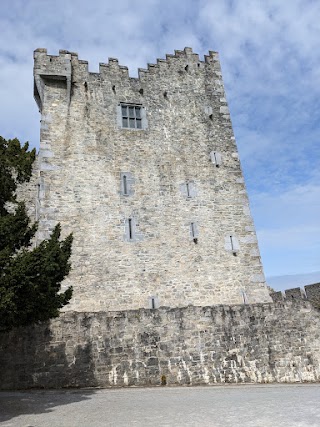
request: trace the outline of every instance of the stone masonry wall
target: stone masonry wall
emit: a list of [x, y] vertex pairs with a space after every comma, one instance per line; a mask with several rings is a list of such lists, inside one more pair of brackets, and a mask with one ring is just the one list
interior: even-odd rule
[[[44, 48], [35, 50], [35, 98], [41, 112], [40, 149], [36, 173], [38, 181], [34, 188], [37, 198], [36, 218], [39, 222], [38, 240], [46, 237], [57, 222], [61, 223], [64, 234], [74, 233], [72, 272], [62, 286], [74, 285], [74, 298], [65, 310], [88, 311], [136, 309], [141, 307], [150, 308], [153, 301], [156, 305], [175, 306], [267, 302], [271, 301], [265, 283], [254, 225], [251, 216], [225, 95], [217, 52], [211, 52], [202, 61], [189, 47], [139, 71], [139, 78], [129, 78], [127, 67], [119, 66], [117, 59], [109, 59], [109, 64], [100, 64], [100, 73], [88, 73], [88, 62], [77, 59], [77, 54], [61, 50], [59, 56], [49, 56]], [[121, 128], [120, 103], [140, 105], [143, 121], [141, 130]], [[122, 175], [127, 175], [129, 191], [123, 195]], [[129, 219], [134, 230], [130, 240], [128, 236]]]
[[320, 283], [313, 284], [307, 285], [302, 288], [298, 287], [296, 288], [286, 289], [283, 293], [282, 291], [272, 292], [270, 295], [274, 302], [282, 301], [290, 299], [294, 299], [307, 300], [318, 307], [320, 307]]
[[18, 330], [5, 334], [0, 334], [0, 385], [1, 389], [39, 387], [87, 387], [92, 386], [109, 387], [162, 385], [186, 385], [232, 383], [258, 383], [320, 381], [320, 313], [306, 301], [293, 301], [269, 304], [199, 307], [147, 309], [108, 313], [104, 312], [84, 313], [68, 312], [50, 323]]

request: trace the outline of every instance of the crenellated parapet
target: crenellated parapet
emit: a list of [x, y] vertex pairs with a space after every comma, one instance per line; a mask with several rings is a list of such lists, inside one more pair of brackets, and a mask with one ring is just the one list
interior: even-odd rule
[[307, 285], [302, 288], [298, 287], [285, 290], [284, 292], [280, 291], [271, 293], [271, 297], [274, 302], [289, 300], [306, 300], [320, 305], [320, 283], [313, 284]]
[[187, 47], [182, 50], [175, 50], [175, 54], [167, 54], [165, 59], [158, 58], [155, 64], [149, 63], [146, 68], [138, 68], [138, 78], [134, 78], [130, 77], [128, 67], [120, 65], [118, 59], [114, 58], [109, 58], [107, 63], [99, 63], [99, 73], [95, 73], [89, 72], [89, 66], [88, 61], [80, 60], [77, 53], [64, 50], [60, 50], [58, 56], [47, 54], [47, 49], [39, 48], [34, 51], [34, 95], [40, 111], [42, 110], [45, 81], [57, 81], [65, 85], [66, 91], [66, 100], [69, 106], [72, 94], [72, 82], [87, 84], [91, 81], [108, 80], [112, 82], [125, 82], [132, 86], [141, 86], [146, 81], [161, 77], [167, 73], [169, 79], [171, 72], [178, 72], [182, 78], [184, 76], [189, 77], [195, 74], [210, 72], [208, 78], [215, 86], [218, 93], [223, 94], [224, 90], [222, 80], [221, 71], [218, 53], [210, 50], [209, 54], [204, 56], [204, 60], [200, 60], [198, 54], [194, 53], [191, 48]]
[[71, 73], [72, 75], [71, 59], [72, 55], [77, 57], [77, 54], [62, 50], [59, 51], [59, 56], [47, 55], [47, 49], [39, 48], [34, 51], [34, 96], [40, 110], [41, 112], [43, 103], [45, 80], [57, 80], [65, 83], [67, 91], [67, 100], [70, 104], [71, 88]]

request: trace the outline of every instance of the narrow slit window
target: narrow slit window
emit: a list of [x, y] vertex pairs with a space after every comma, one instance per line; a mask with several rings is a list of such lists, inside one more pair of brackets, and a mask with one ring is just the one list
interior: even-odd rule
[[123, 193], [124, 195], [128, 195], [127, 179], [127, 176], [125, 175], [123, 175]]
[[243, 305], [244, 303], [246, 306], [247, 302], [247, 298], [246, 294], [244, 290], [241, 290], [242, 297], [243, 301]]
[[229, 235], [225, 236], [225, 249], [233, 253], [234, 256], [238, 256], [237, 255], [240, 249], [239, 241], [235, 235]]
[[214, 152], [213, 151], [214, 162], [217, 166], [217, 154], [218, 153]]
[[142, 234], [137, 231], [138, 223], [137, 225], [137, 220], [135, 216], [130, 216], [132, 217], [127, 217], [124, 222], [124, 240], [131, 243], [136, 242], [143, 240], [143, 238]]
[[155, 296], [151, 296], [148, 298], [148, 302], [149, 308], [153, 310], [159, 308], [159, 300], [158, 296], [154, 295]]
[[196, 197], [197, 193], [195, 182], [187, 180], [186, 181], [180, 184], [180, 191], [183, 197], [188, 198], [186, 199], [191, 199], [195, 197]]
[[191, 222], [190, 225], [190, 236], [194, 243], [197, 244], [198, 242], [198, 233], [197, 226], [195, 222]]
[[238, 255], [237, 254], [236, 246], [234, 240], [233, 236], [231, 234], [230, 237], [231, 251], [232, 251], [234, 256]]
[[233, 239], [232, 235], [230, 235], [231, 250], [234, 251], [234, 246]]
[[120, 194], [123, 196], [132, 196], [134, 193], [134, 183], [135, 181], [132, 173], [127, 171], [124, 171], [120, 173]]
[[189, 198], [191, 197], [190, 192], [190, 186], [188, 182], [186, 184], [186, 190], [188, 199]]
[[195, 238], [195, 226], [193, 222], [191, 224], [191, 232], [192, 238]]
[[213, 164], [217, 167], [219, 167], [221, 165], [222, 161], [221, 153], [220, 153], [216, 151], [212, 151], [210, 154], [211, 156], [211, 160]]
[[132, 218], [129, 218], [128, 221], [128, 226], [129, 236], [129, 240], [132, 240], [133, 236], [132, 223]]

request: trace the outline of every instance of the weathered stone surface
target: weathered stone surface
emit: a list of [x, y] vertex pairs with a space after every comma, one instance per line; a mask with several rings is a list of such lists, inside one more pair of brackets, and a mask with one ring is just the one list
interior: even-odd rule
[[282, 291], [274, 292], [273, 291], [270, 295], [274, 302], [282, 301], [286, 299], [295, 299], [302, 300], [306, 299], [315, 305], [319, 308], [320, 306], [320, 283], [317, 283], [308, 285], [302, 288], [293, 288], [285, 290], [284, 293]]
[[[109, 64], [100, 64], [100, 73], [88, 73], [88, 62], [79, 60], [76, 53], [63, 51], [57, 56], [47, 55], [46, 49], [36, 49], [34, 56], [35, 95], [41, 114], [41, 147], [33, 181], [20, 192], [29, 199], [30, 212], [39, 222], [38, 240], [43, 239], [57, 222], [61, 223], [64, 235], [73, 232], [72, 272], [63, 284], [63, 288], [71, 284], [74, 288], [73, 301], [64, 309], [79, 311], [122, 310], [149, 307], [151, 298], [155, 298], [160, 306], [179, 306], [267, 302], [271, 301], [265, 283], [255, 231], [250, 212], [224, 91], [218, 54], [211, 51], [203, 62], [189, 47], [139, 71], [139, 78], [129, 78], [127, 68], [119, 66], [117, 59], [109, 59]], [[120, 103], [141, 104], [144, 130], [121, 128]], [[123, 174], [127, 176], [128, 191], [124, 194]], [[128, 239], [129, 219], [133, 235]], [[217, 153], [213, 163], [212, 153]]]
[[311, 284], [304, 287], [306, 298], [310, 301], [316, 304], [317, 304], [318, 307], [320, 307], [320, 283], [314, 283], [316, 284]]
[[320, 381], [320, 312], [307, 302], [293, 300], [275, 304], [172, 308], [162, 308], [155, 310], [144, 309], [121, 312], [64, 313], [61, 317], [48, 324], [21, 329], [0, 335], [0, 385], [1, 389], [37, 387], [60, 387], [111, 386], [184, 385], [259, 382], [257, 383]]

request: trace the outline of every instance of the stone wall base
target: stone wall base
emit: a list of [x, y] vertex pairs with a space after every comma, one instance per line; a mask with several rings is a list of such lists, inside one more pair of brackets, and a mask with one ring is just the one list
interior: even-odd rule
[[231, 383], [311, 382], [320, 381], [320, 312], [305, 301], [286, 301], [269, 304], [173, 308], [164, 307], [154, 310], [143, 309], [130, 311], [85, 313], [77, 312], [62, 313], [61, 317], [48, 323], [0, 334], [0, 388], [6, 389], [81, 387], [105, 387], [190, 385]]

